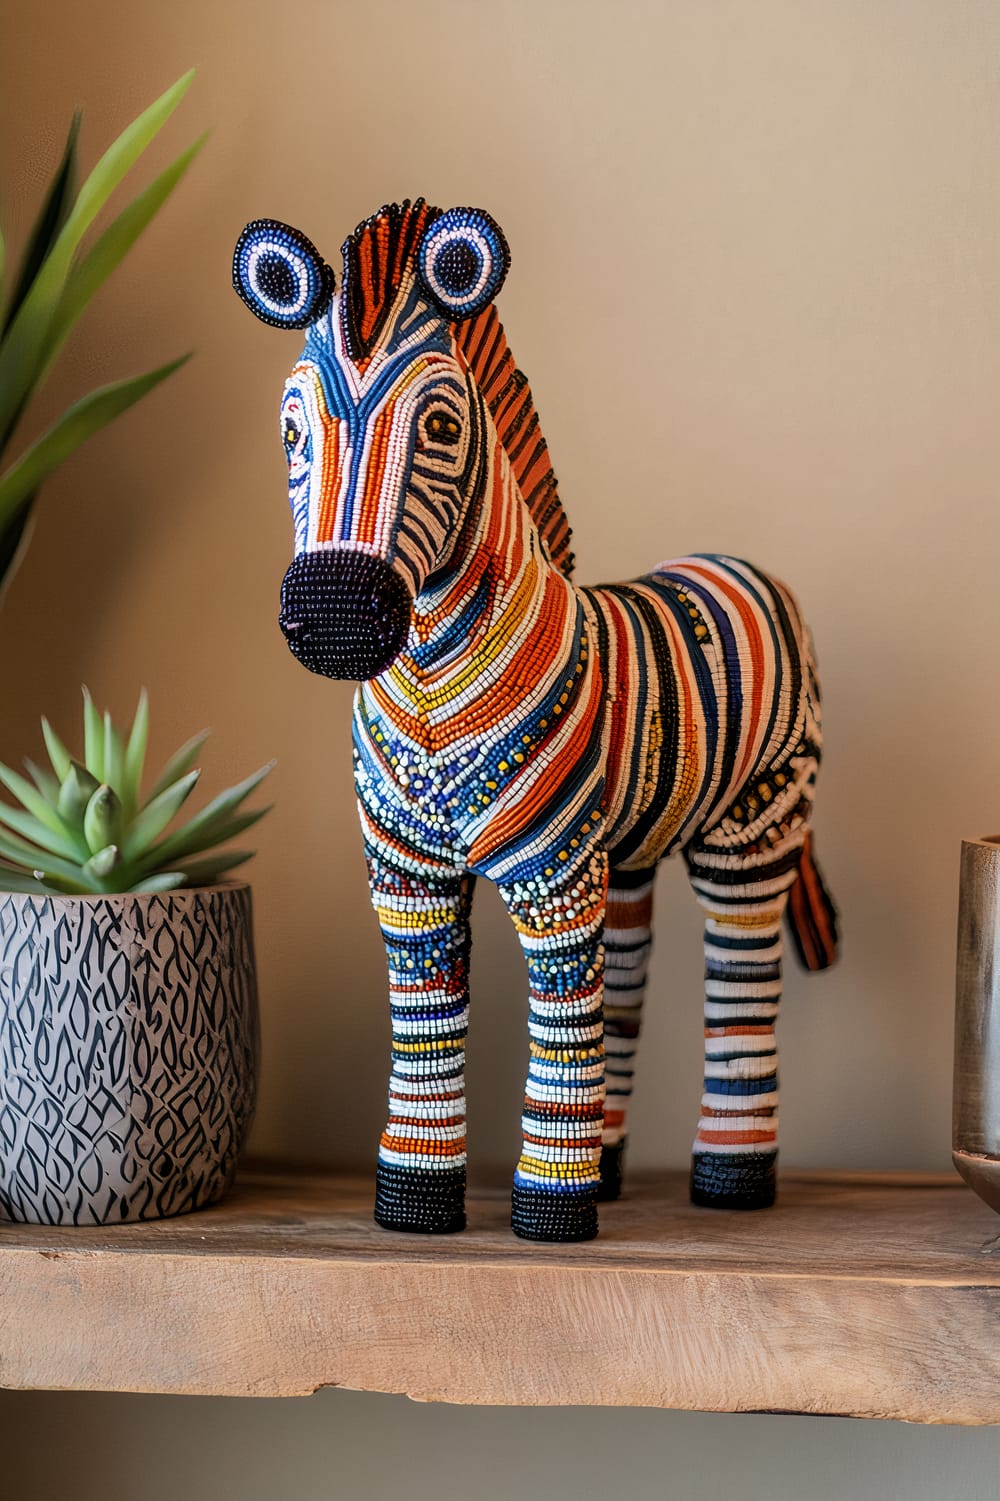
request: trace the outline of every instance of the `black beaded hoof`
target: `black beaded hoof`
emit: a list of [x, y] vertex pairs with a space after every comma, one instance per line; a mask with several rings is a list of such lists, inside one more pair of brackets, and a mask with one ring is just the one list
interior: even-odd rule
[[426, 1234], [447, 1234], [464, 1230], [466, 1226], [465, 1207], [466, 1172], [464, 1168], [437, 1171], [378, 1164], [376, 1178], [375, 1221], [384, 1228], [396, 1231]]
[[692, 1203], [703, 1207], [742, 1210], [767, 1208], [774, 1204], [776, 1193], [776, 1172], [777, 1152], [763, 1154], [745, 1153], [729, 1155], [710, 1153], [695, 1153], [692, 1158], [690, 1195]]
[[598, 1232], [597, 1201], [597, 1185], [571, 1193], [558, 1193], [516, 1185], [513, 1189], [511, 1226], [514, 1233], [523, 1239], [562, 1243], [584, 1241], [595, 1238]]
[[602, 1149], [600, 1164], [600, 1184], [598, 1192], [598, 1201], [612, 1201], [619, 1198], [622, 1190], [623, 1178], [624, 1155], [626, 1143], [625, 1139], [614, 1145], [605, 1145]]

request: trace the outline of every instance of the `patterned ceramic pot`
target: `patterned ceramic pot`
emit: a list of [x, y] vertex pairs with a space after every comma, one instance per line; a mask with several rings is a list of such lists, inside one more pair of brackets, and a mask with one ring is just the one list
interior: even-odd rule
[[216, 1201], [231, 1184], [255, 1106], [258, 1045], [258, 1017], [250, 887], [237, 883], [165, 894], [68, 897], [0, 893], [0, 1219], [53, 1224], [100, 1224], [166, 1217], [197, 1209]]
[[960, 880], [953, 1113], [953, 1160], [961, 1176], [988, 1205], [1000, 1212], [1000, 835], [963, 841]]

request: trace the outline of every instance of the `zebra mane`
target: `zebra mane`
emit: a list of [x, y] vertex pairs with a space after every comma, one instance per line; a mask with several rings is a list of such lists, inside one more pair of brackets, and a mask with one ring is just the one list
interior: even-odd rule
[[[572, 573], [571, 530], [558, 493], [557, 483], [528, 381], [516, 365], [493, 303], [479, 314], [450, 324], [453, 339], [486, 400], [519, 488], [552, 563], [568, 578]], [[420, 199], [385, 206], [360, 224], [343, 245], [344, 271], [341, 304], [345, 341], [352, 360], [363, 369], [380, 341], [401, 293], [416, 277], [416, 255], [425, 230], [442, 212]]]

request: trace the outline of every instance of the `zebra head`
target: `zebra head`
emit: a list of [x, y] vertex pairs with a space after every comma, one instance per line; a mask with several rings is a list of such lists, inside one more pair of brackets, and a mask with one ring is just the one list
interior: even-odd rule
[[387, 668], [406, 643], [413, 601], [429, 576], [446, 561], [478, 472], [481, 399], [454, 342], [456, 327], [490, 306], [506, 275], [510, 255], [501, 230], [486, 213], [470, 209], [436, 210], [421, 201], [386, 207], [359, 227], [343, 246], [344, 278], [338, 293], [332, 271], [303, 233], [273, 220], [256, 220], [242, 231], [234, 257], [234, 289], [260, 320], [276, 327], [306, 329], [306, 344], [284, 388], [280, 425], [288, 466], [296, 553], [282, 584], [280, 626], [295, 657], [312, 671], [334, 678], [368, 679]]

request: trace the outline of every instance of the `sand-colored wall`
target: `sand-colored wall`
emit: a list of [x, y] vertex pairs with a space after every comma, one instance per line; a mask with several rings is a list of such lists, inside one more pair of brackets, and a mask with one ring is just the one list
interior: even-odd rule
[[[825, 978], [790, 973], [782, 1028], [785, 1160], [803, 1164], [943, 1167], [948, 1161], [953, 943], [959, 838], [999, 828], [996, 556], [998, 542], [1000, 266], [999, 9], [989, 0], [667, 0], [536, 0], [273, 4], [272, 0], [172, 0], [172, 4], [50, 1], [7, 18], [0, 58], [0, 165], [5, 223], [19, 240], [74, 103], [84, 103], [87, 160], [165, 84], [196, 62], [199, 78], [147, 170], [209, 125], [213, 137], [189, 180], [87, 317], [45, 396], [40, 417], [84, 387], [197, 348], [189, 368], [78, 455], [45, 489], [32, 549], [0, 615], [0, 755], [35, 751], [39, 713], [72, 726], [82, 680], [123, 715], [143, 682], [152, 693], [158, 751], [206, 723], [217, 732], [205, 774], [216, 784], [276, 755], [275, 812], [261, 830], [254, 869], [267, 1062], [254, 1148], [260, 1153], [368, 1165], [382, 1116], [387, 1034], [382, 955], [364, 884], [349, 770], [349, 688], [308, 676], [289, 657], [273, 621], [291, 541], [275, 408], [298, 338], [262, 329], [228, 290], [231, 248], [244, 220], [268, 214], [300, 224], [335, 261], [343, 235], [384, 200], [421, 193], [439, 204], [478, 202], [500, 219], [514, 254], [500, 309], [519, 362], [530, 375], [575, 532], [581, 579], [629, 576], [674, 553], [723, 549], [764, 563], [795, 585], [814, 627], [824, 679], [828, 756], [819, 788], [818, 837], [847, 931], [843, 965]], [[631, 1138], [634, 1165], [685, 1162], [699, 1097], [699, 923], [679, 869], [663, 871], [650, 1013]], [[516, 1153], [525, 1014], [520, 958], [492, 892], [479, 901], [469, 1084], [473, 1173], [508, 1170]]]

